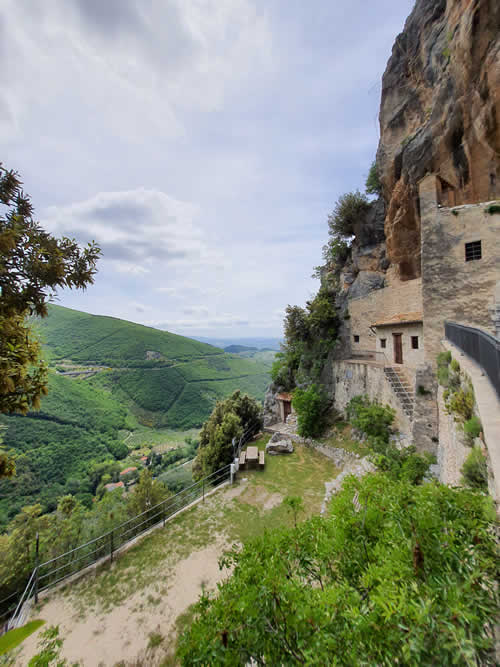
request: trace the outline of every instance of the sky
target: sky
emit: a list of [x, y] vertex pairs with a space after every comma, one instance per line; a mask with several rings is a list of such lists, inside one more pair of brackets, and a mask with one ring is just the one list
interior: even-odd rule
[[52, 233], [76, 238], [81, 244], [95, 239], [104, 251], [94, 283], [85, 291], [60, 291], [57, 303], [91, 313], [114, 316], [189, 336], [280, 336], [286, 304], [304, 305], [319, 287], [311, 275], [327, 239], [327, 217], [339, 195], [363, 186], [377, 147], [381, 78], [395, 39], [414, 3], [409, 0], [157, 0], [0, 0], [0, 161], [18, 171], [34, 205], [37, 219]]

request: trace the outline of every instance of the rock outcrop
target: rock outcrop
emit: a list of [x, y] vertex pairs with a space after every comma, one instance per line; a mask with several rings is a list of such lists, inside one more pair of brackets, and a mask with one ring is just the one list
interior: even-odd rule
[[495, 0], [418, 0], [401, 33], [397, 38], [383, 78], [380, 117], [381, 138], [377, 155], [377, 164], [387, 206], [385, 225], [387, 255], [397, 276], [403, 280], [420, 276], [420, 236], [417, 183], [428, 171], [439, 175], [441, 205], [448, 206], [492, 200], [500, 197], [500, 3]]
[[275, 455], [285, 453], [293, 453], [294, 449], [291, 438], [287, 437], [280, 433], [275, 433], [270, 440], [266, 445], [266, 453], [271, 455]]

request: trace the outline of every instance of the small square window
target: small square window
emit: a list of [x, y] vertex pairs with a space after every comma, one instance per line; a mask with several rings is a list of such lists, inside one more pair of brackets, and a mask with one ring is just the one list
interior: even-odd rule
[[384, 338], [385, 339], [380, 339], [380, 344], [381, 348], [385, 349], [386, 347], [386, 339]]
[[419, 349], [419, 340], [418, 336], [411, 336], [411, 345], [412, 349]]
[[359, 339], [360, 339], [359, 335], [354, 335], [354, 341], [355, 343], [359, 343]]
[[481, 260], [482, 256], [481, 241], [473, 241], [475, 242], [465, 243], [465, 261]]

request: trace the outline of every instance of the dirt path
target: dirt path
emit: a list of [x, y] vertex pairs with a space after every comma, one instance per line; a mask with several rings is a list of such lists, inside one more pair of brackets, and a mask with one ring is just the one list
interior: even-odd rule
[[[76, 662], [85, 667], [111, 666], [124, 661], [152, 666], [158, 664], [166, 653], [173, 653], [175, 636], [175, 620], [197, 600], [203, 589], [210, 590], [228, 573], [219, 570], [218, 559], [227, 545], [219, 541], [195, 552], [177, 563], [173, 568], [166, 562], [158, 568], [158, 577], [162, 587], [166, 587], [166, 594], [158, 594], [158, 583], [148, 586], [130, 596], [125, 602], [107, 611], [99, 608], [82, 616], [75, 598], [58, 596], [48, 601], [42, 610], [41, 617], [47, 620], [47, 624], [59, 625], [60, 635], [64, 640], [62, 654], [72, 665]], [[26, 665], [30, 657], [37, 652], [38, 632], [23, 643], [23, 650], [16, 663], [20, 667]], [[157, 648], [148, 648], [150, 633], [161, 635], [163, 639]]]

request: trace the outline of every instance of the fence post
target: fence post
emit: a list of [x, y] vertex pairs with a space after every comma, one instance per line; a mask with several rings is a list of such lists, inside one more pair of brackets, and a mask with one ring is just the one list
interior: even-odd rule
[[235, 468], [234, 464], [230, 464], [230, 483], [233, 484], [234, 474], [234, 468]]
[[34, 590], [35, 604], [39, 603], [38, 602], [38, 594], [39, 572], [39, 533], [36, 534], [36, 542], [35, 565], [35, 577]]
[[111, 564], [113, 562], [114, 542], [114, 530], [112, 530], [110, 534], [110, 560]]
[[205, 481], [203, 477], [202, 484], [202, 489], [203, 503], [204, 501], [205, 494], [204, 491], [204, 481]]

